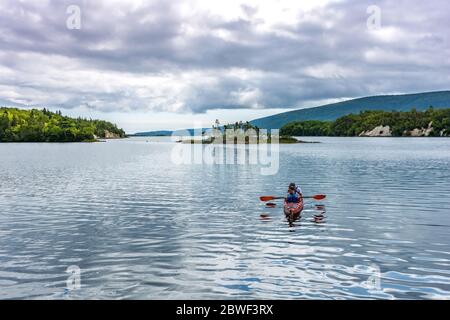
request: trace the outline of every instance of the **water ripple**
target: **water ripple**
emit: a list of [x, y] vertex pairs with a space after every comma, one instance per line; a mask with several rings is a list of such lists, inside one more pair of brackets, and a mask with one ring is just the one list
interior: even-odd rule
[[[146, 142], [149, 138], [106, 142], [102, 144], [0, 144], [0, 299], [12, 299], [298, 299], [450, 299], [449, 199], [441, 195], [450, 193], [450, 141], [445, 139], [321, 139], [321, 144], [280, 146], [280, 172], [274, 176], [261, 176], [258, 166], [173, 165], [169, 159], [173, 144], [166, 142]], [[298, 181], [307, 193], [327, 193], [327, 200], [320, 204], [308, 202], [300, 220], [287, 220], [280, 207], [266, 208], [257, 198], [266, 194], [283, 194], [290, 180]], [[81, 289], [67, 291], [68, 267], [74, 265], [81, 268]]]

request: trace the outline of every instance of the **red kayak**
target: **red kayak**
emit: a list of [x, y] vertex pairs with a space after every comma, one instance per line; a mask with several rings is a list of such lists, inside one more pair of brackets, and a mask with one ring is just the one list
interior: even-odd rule
[[287, 215], [299, 215], [303, 209], [304, 207], [303, 203], [303, 199], [300, 199], [299, 202], [293, 203], [288, 203], [285, 199], [284, 206], [284, 213]]

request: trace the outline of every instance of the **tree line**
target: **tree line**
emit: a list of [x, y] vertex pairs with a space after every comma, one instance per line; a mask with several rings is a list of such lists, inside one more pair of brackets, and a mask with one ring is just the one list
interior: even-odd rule
[[350, 114], [339, 118], [334, 121], [318, 121], [314, 120], [290, 122], [280, 129], [280, 135], [301, 136], [357, 136], [364, 132], [372, 130], [378, 126], [390, 126], [392, 136], [406, 136], [410, 135], [412, 130], [417, 129], [426, 129], [431, 122], [432, 129], [430, 136], [450, 136], [450, 109], [435, 109], [431, 106], [428, 110], [421, 112], [414, 109], [407, 112], [402, 112], [394, 111], [390, 112], [382, 111], [364, 111], [357, 114]]
[[14, 108], [0, 108], [0, 142], [74, 142], [95, 141], [96, 138], [105, 138], [109, 135], [120, 138], [125, 137], [125, 132], [114, 124], [106, 121], [80, 118], [72, 118], [62, 115], [60, 111], [52, 112], [46, 109], [40, 110], [35, 109], [29, 110], [25, 110]]

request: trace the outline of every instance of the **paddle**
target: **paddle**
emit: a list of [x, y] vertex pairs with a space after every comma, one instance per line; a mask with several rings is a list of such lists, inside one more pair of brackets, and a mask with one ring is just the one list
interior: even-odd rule
[[[320, 194], [312, 196], [304, 196], [301, 198], [306, 199], [322, 200], [326, 198], [326, 195]], [[260, 200], [265, 202], [268, 201], [280, 199], [285, 199], [285, 197], [266, 196], [265, 196], [261, 196], [260, 199]]]

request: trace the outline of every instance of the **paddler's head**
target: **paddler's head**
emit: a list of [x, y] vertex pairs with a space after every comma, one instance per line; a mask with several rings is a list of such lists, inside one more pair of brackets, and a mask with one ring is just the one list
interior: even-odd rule
[[295, 193], [295, 186], [289, 186], [288, 192], [291, 194]]
[[292, 182], [291, 184], [290, 182], [289, 188], [294, 188], [295, 190], [296, 184]]

